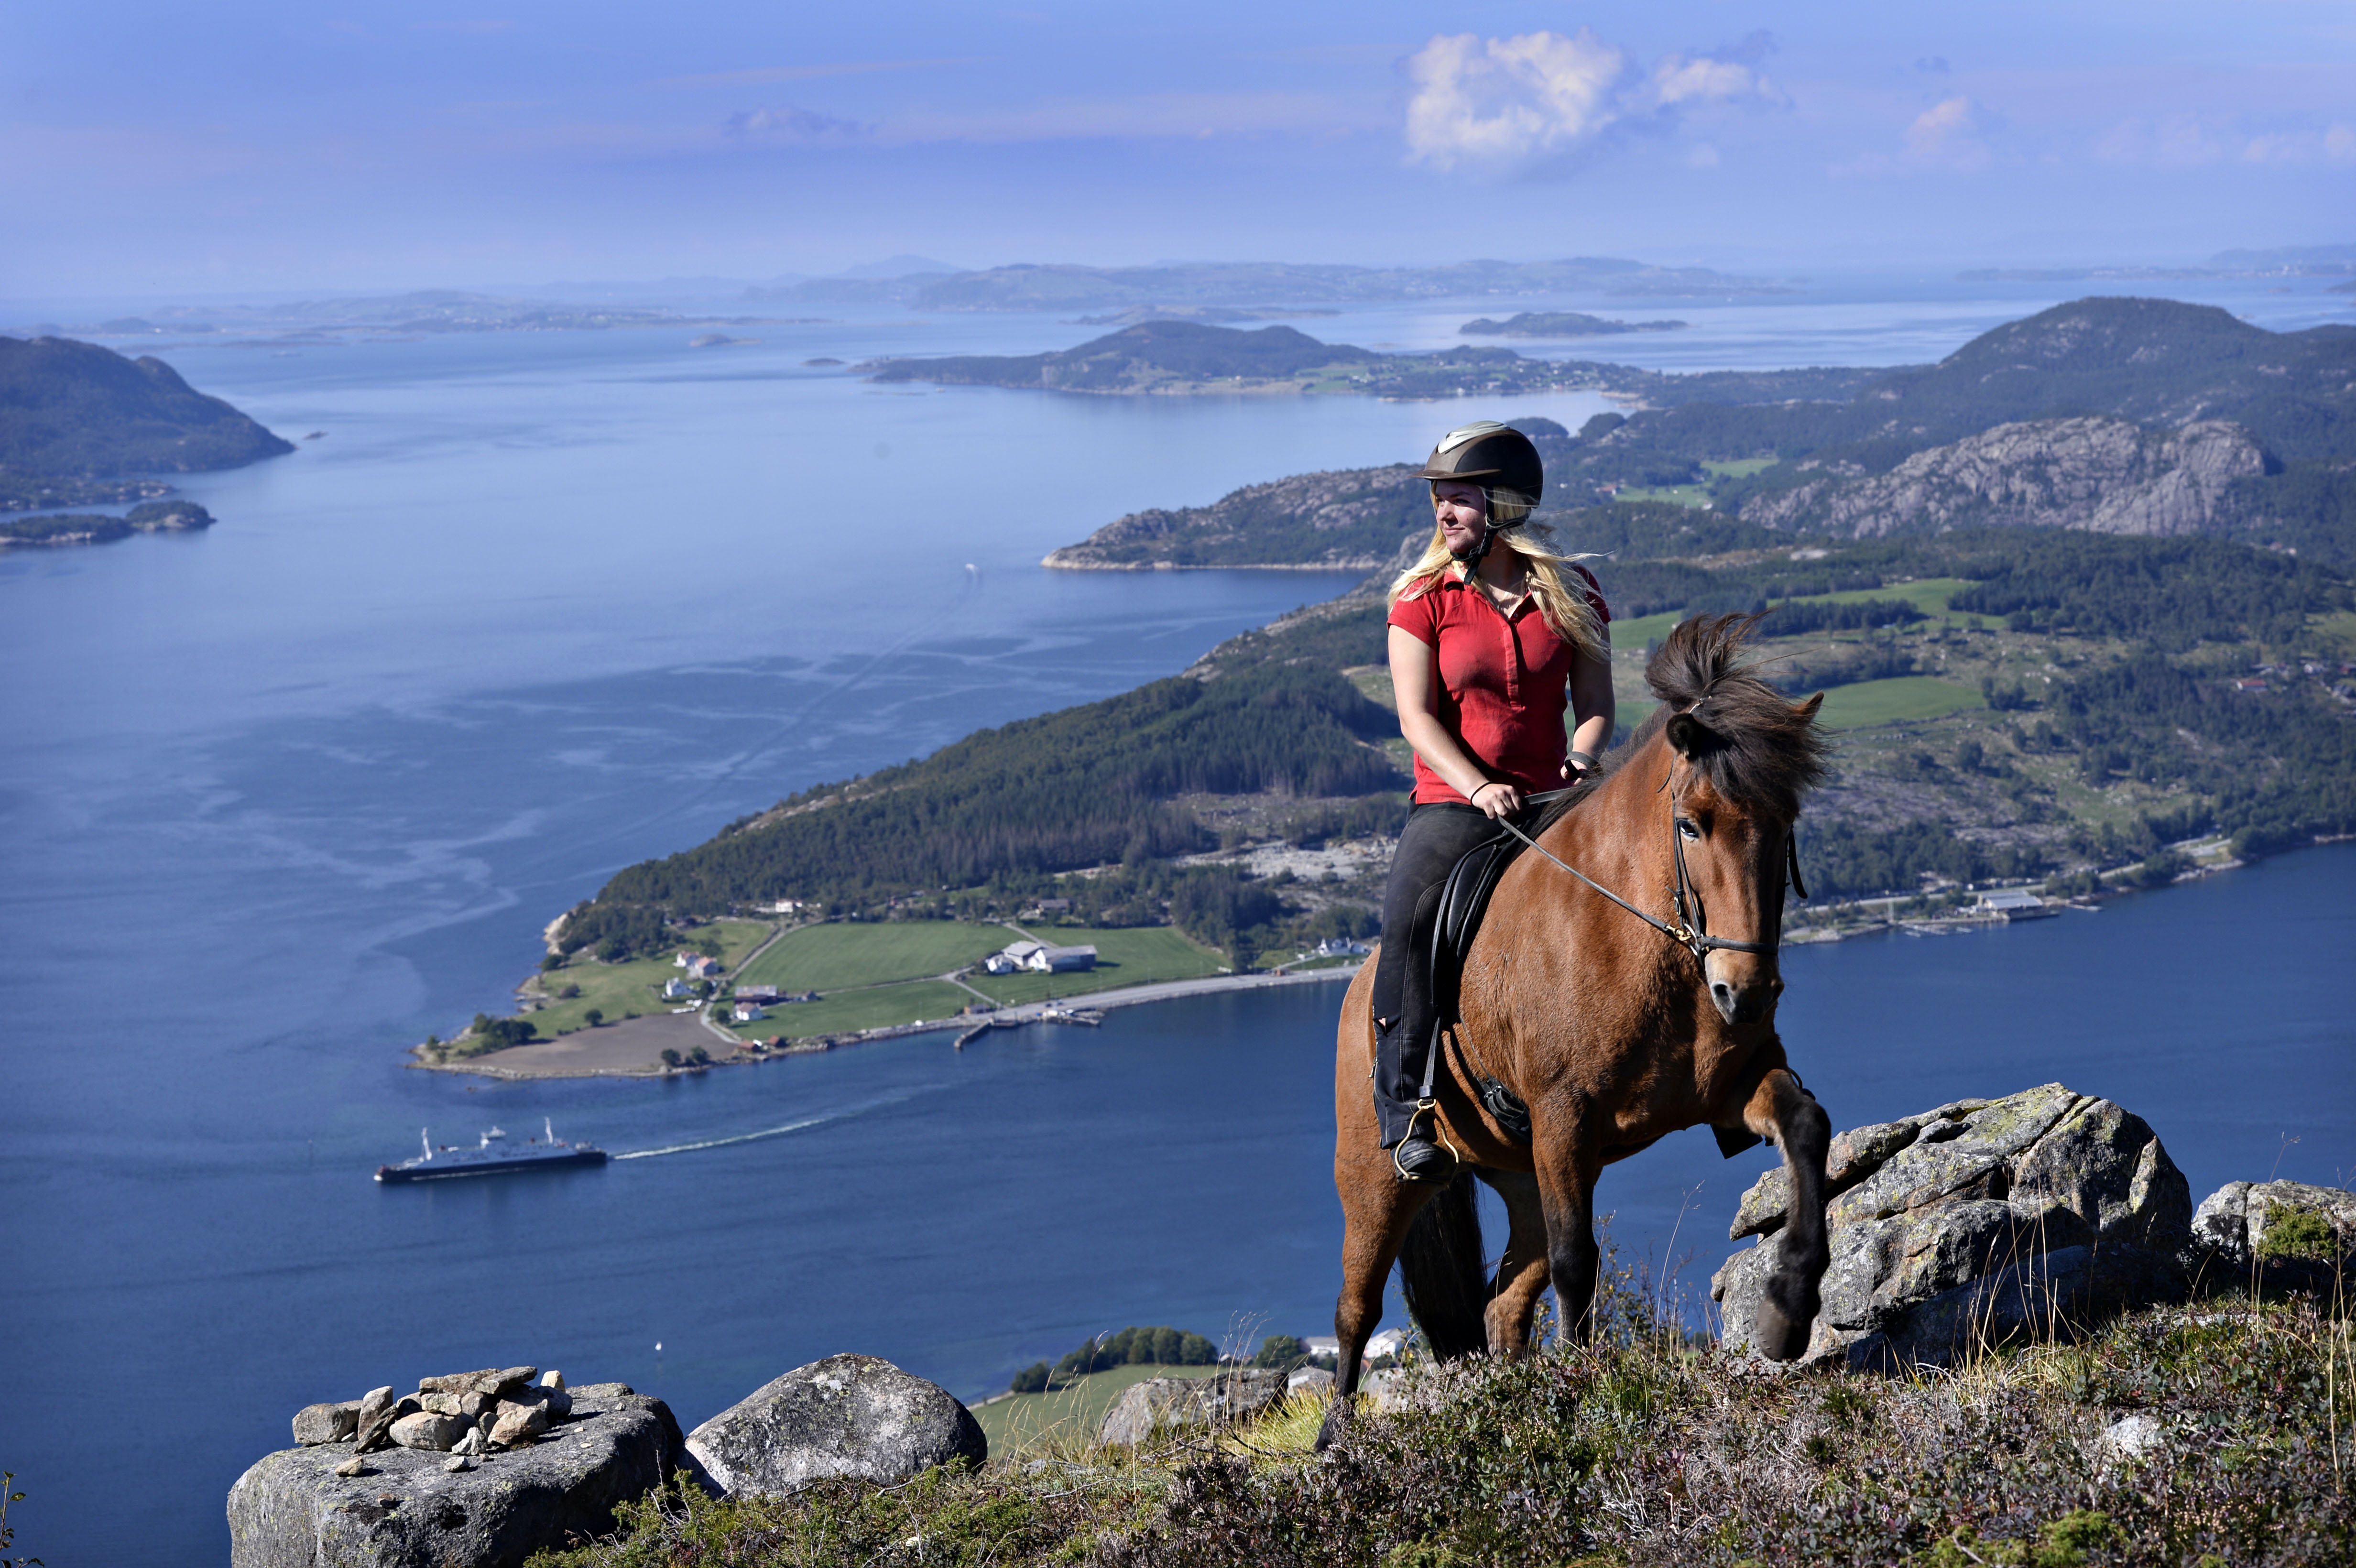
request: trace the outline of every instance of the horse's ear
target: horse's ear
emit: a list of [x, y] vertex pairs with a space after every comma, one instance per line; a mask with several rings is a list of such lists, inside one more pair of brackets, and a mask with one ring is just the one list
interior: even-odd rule
[[1707, 742], [1708, 736], [1707, 729], [1688, 713], [1682, 712], [1672, 716], [1665, 726], [1664, 736], [1670, 747], [1680, 756], [1690, 760]]
[[1825, 699], [1825, 693], [1820, 691], [1803, 702], [1795, 705], [1795, 709], [1804, 722], [1814, 722]]

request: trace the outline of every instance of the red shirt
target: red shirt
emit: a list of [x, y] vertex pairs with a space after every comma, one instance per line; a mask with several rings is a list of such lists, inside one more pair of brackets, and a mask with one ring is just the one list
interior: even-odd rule
[[[1533, 794], [1559, 789], [1565, 784], [1567, 685], [1577, 652], [1549, 626], [1533, 596], [1525, 596], [1509, 618], [1484, 594], [1451, 574], [1394, 603], [1387, 620], [1433, 648], [1440, 688], [1438, 716], [1443, 727], [1492, 777]], [[1470, 803], [1417, 755], [1415, 803]], [[1609, 624], [1610, 611], [1591, 574], [1571, 564], [1601, 624]]]

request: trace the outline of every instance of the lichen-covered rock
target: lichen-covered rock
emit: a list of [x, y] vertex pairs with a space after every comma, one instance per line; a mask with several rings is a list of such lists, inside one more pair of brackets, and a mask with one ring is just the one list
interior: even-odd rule
[[421, 1411], [392, 1422], [388, 1434], [393, 1444], [402, 1447], [422, 1451], [449, 1452], [471, 1427], [460, 1418], [430, 1411]]
[[501, 1398], [487, 1436], [493, 1445], [519, 1445], [531, 1442], [550, 1428], [550, 1414], [546, 1405], [537, 1401], [521, 1401], [512, 1398]]
[[[2062, 1333], [2105, 1311], [2182, 1296], [2186, 1281], [2179, 1262], [2191, 1221], [2189, 1188], [2147, 1125], [2115, 1104], [2052, 1083], [1994, 1101], [1965, 1100], [1916, 1116], [1846, 1132], [1834, 1138], [1827, 1168], [1829, 1265], [1821, 1285], [1822, 1305], [1803, 1362], [1839, 1358], [1853, 1365], [1946, 1364], [1970, 1347], [2027, 1334]], [[1729, 1349], [1748, 1352], [1751, 1325], [1774, 1255], [1766, 1241], [1731, 1259], [1712, 1281]], [[1733, 1233], [1772, 1235], [1787, 1219], [1788, 1193], [1781, 1168], [1767, 1173], [1744, 1198]]]
[[395, 1389], [388, 1385], [369, 1391], [359, 1402], [356, 1416], [356, 1431], [364, 1433], [369, 1430], [396, 1400]]
[[575, 1389], [574, 1417], [534, 1447], [482, 1460], [475, 1468], [453, 1473], [443, 1453], [391, 1446], [361, 1460], [337, 1445], [293, 1448], [267, 1456], [241, 1477], [227, 1499], [233, 1568], [518, 1568], [536, 1551], [611, 1531], [616, 1503], [646, 1496], [683, 1462], [683, 1445], [677, 1424], [661, 1402], [624, 1392], [593, 1394]]
[[978, 1467], [988, 1458], [988, 1440], [969, 1410], [946, 1391], [874, 1357], [843, 1353], [787, 1372], [694, 1430], [686, 1445], [713, 1482], [727, 1491], [784, 1496], [819, 1479], [845, 1476], [894, 1485], [931, 1467], [961, 1459]]
[[356, 1453], [366, 1454], [391, 1445], [391, 1428], [402, 1418], [420, 1412], [423, 1408], [415, 1396], [406, 1395], [380, 1408], [374, 1417], [360, 1422], [356, 1440]]
[[488, 1396], [496, 1396], [527, 1386], [538, 1373], [539, 1369], [531, 1366], [516, 1366], [501, 1369], [486, 1369], [470, 1372], [421, 1378], [418, 1389], [419, 1395], [437, 1393], [462, 1395], [471, 1392]]
[[1106, 1416], [1099, 1437], [1106, 1444], [1133, 1445], [1146, 1441], [1157, 1430], [1218, 1427], [1256, 1415], [1286, 1396], [1286, 1375], [1271, 1370], [1239, 1370], [1201, 1378], [1159, 1378], [1145, 1380], [1124, 1391]]
[[2191, 1242], [2187, 1259], [2203, 1290], [2214, 1293], [2255, 1289], [2263, 1293], [2329, 1289], [2336, 1274], [2356, 1252], [2356, 1192], [2289, 1181], [2254, 1182], [2232, 1182], [2202, 1201], [2190, 1221]]
[[297, 1445], [311, 1445], [348, 1441], [356, 1435], [360, 1401], [315, 1403], [297, 1413], [293, 1419], [293, 1438]]

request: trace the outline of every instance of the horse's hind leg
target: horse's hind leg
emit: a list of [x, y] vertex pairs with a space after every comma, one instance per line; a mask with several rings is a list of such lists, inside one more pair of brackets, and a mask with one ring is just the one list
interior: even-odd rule
[[1768, 1072], [1744, 1106], [1743, 1122], [1752, 1132], [1772, 1139], [1783, 1154], [1791, 1197], [1774, 1264], [1754, 1319], [1753, 1343], [1762, 1355], [1776, 1361], [1792, 1360], [1805, 1351], [1821, 1303], [1820, 1282], [1829, 1262], [1825, 1208], [1826, 1164], [1830, 1134], [1827, 1115], [1788, 1070], [1780, 1067]]
[[1537, 1302], [1550, 1279], [1545, 1216], [1537, 1182], [1532, 1174], [1480, 1168], [1475, 1173], [1505, 1200], [1511, 1226], [1505, 1252], [1500, 1258], [1486, 1317], [1488, 1344], [1492, 1353], [1516, 1360], [1528, 1353], [1530, 1327]]

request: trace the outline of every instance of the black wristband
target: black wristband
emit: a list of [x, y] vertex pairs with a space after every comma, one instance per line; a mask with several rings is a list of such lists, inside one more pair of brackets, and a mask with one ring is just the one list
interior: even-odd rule
[[1568, 760], [1581, 764], [1581, 771], [1591, 771], [1598, 766], [1597, 759], [1591, 754], [1581, 751], [1574, 750], [1568, 752]]

